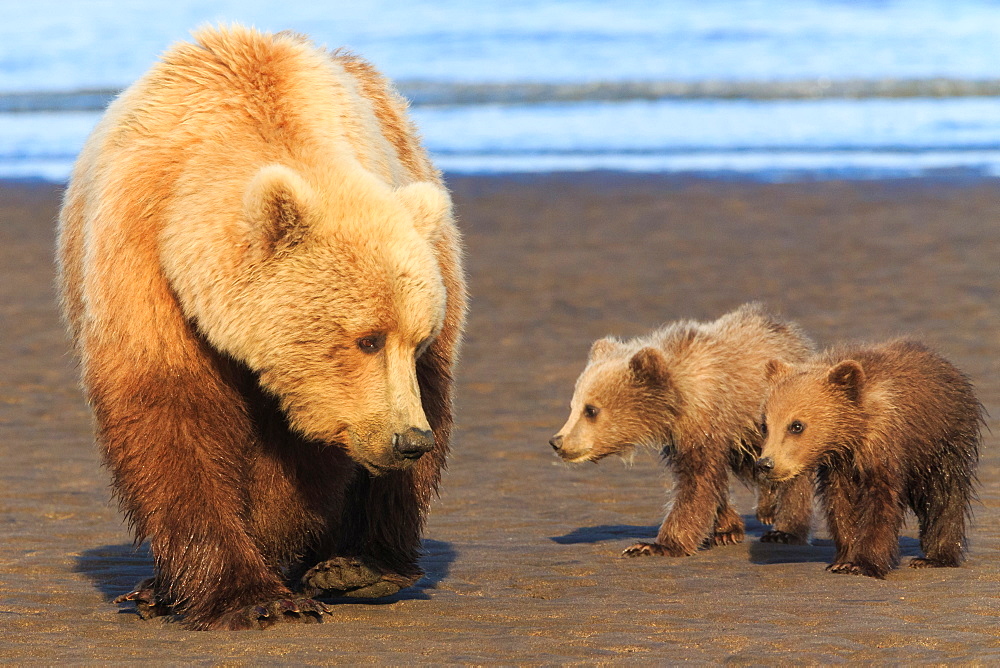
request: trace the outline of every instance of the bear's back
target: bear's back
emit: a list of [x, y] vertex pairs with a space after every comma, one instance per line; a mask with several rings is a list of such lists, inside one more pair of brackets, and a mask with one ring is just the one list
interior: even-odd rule
[[745, 305], [713, 322], [703, 323], [688, 321], [677, 323], [660, 330], [656, 336], [671, 369], [671, 376], [683, 397], [683, 405], [677, 429], [692, 438], [705, 433], [719, 433], [731, 438], [754, 438], [759, 411], [767, 389], [766, 366], [771, 359], [778, 359], [790, 364], [803, 362], [813, 351], [813, 344], [797, 326], [777, 319], [757, 303]]
[[898, 339], [876, 346], [851, 346], [833, 349], [825, 355], [827, 364], [832, 365], [847, 359], [853, 359], [861, 365], [865, 375], [861, 392], [861, 408], [868, 421], [865, 432], [870, 445], [875, 451], [888, 450], [898, 451], [914, 465], [925, 465], [937, 468], [943, 463], [936, 458], [952, 449], [949, 444], [958, 444], [964, 456], [978, 457], [977, 447], [982, 409], [968, 377], [942, 356], [917, 341]]

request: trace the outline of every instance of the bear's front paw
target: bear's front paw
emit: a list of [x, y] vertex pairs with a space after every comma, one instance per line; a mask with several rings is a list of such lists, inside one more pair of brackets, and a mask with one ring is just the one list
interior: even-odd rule
[[880, 572], [873, 567], [862, 563], [850, 562], [840, 562], [829, 565], [825, 570], [839, 574], [861, 575], [880, 579], [884, 579], [885, 574]]
[[241, 630], [264, 629], [279, 623], [321, 623], [323, 615], [331, 612], [330, 606], [310, 598], [284, 598], [242, 608], [225, 614], [210, 622], [206, 628], [213, 630]]
[[760, 536], [760, 542], [765, 543], [791, 544], [798, 545], [806, 544], [807, 541], [794, 534], [778, 530], [769, 530]]
[[756, 518], [760, 523], [768, 525], [773, 525], [776, 520], [774, 508], [759, 508], [756, 513]]
[[726, 531], [716, 531], [712, 538], [712, 545], [721, 546], [741, 543], [744, 540], [745, 534], [743, 529], [739, 527]]
[[326, 596], [336, 597], [340, 596], [356, 598], [379, 598], [392, 595], [416, 582], [423, 573], [418, 573], [408, 576], [390, 572], [382, 572], [373, 568], [356, 558], [338, 557], [318, 564], [309, 570], [302, 578], [303, 590], [320, 593]]
[[687, 556], [683, 551], [676, 549], [672, 549], [667, 546], [657, 543], [638, 543], [622, 551], [622, 556], [628, 557], [647, 556]]
[[155, 582], [154, 578], [148, 578], [137, 584], [133, 590], [114, 599], [113, 604], [121, 604], [132, 601], [135, 605], [137, 614], [142, 618], [147, 619], [172, 614], [171, 606], [156, 595], [155, 588]]

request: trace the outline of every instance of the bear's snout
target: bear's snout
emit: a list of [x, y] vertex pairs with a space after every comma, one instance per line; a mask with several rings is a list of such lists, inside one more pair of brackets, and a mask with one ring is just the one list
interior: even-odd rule
[[554, 450], [558, 452], [562, 447], [563, 437], [560, 435], [556, 435], [549, 440], [549, 443]]
[[394, 434], [393, 439], [393, 447], [397, 454], [403, 458], [409, 460], [417, 460], [424, 454], [430, 451], [434, 448], [435, 442], [433, 432], [429, 430], [422, 430], [415, 427], [412, 427], [401, 433]]
[[774, 468], [774, 460], [770, 457], [764, 457], [757, 459], [756, 464], [757, 469], [760, 473], [767, 474], [771, 473]]

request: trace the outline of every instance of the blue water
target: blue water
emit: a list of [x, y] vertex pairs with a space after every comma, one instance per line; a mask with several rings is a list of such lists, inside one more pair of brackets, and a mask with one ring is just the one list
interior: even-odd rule
[[[364, 55], [409, 92], [420, 82], [448, 83], [443, 105], [416, 104], [412, 112], [438, 164], [449, 172], [482, 172], [608, 169], [679, 172], [734, 172], [778, 178], [824, 175], [867, 177], [914, 175], [940, 169], [959, 169], [1000, 176], [1000, 97], [929, 97], [921, 88], [892, 98], [870, 90], [860, 100], [836, 95], [822, 99], [771, 99], [766, 87], [776, 82], [812, 83], [821, 89], [856, 80], [894, 85], [936, 78], [958, 83], [1000, 79], [1000, 3], [983, 0], [730, 2], [708, 0], [608, 2], [523, 0], [503, 3], [437, 2], [291, 2], [176, 0], [170, 2], [129, 0], [0, 0], [0, 95], [122, 88], [146, 70], [163, 50], [200, 24], [237, 21], [266, 30], [293, 29], [331, 47], [344, 46]], [[0, 176], [35, 176], [63, 180], [99, 111], [67, 111], [54, 102], [43, 111], [0, 114]], [[602, 84], [606, 94], [589, 100], [586, 91], [569, 102], [519, 100], [517, 104], [503, 103], [512, 84]], [[711, 85], [712, 94], [664, 99], [638, 99], [616, 86], [636, 82]], [[766, 92], [732, 100], [731, 87], [748, 83]], [[480, 83], [494, 86], [472, 103], [463, 93]]]

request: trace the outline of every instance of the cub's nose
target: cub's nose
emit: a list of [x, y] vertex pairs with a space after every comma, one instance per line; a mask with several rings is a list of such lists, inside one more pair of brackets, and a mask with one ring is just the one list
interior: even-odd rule
[[762, 473], [769, 473], [773, 470], [774, 466], [774, 462], [772, 458], [768, 457], [764, 457], [756, 460], [756, 465], [757, 469]]
[[549, 443], [555, 451], [559, 451], [562, 446], [563, 438], [561, 435], [557, 435], [549, 440]]
[[412, 427], [401, 433], [394, 434], [393, 439], [393, 446], [398, 455], [405, 459], [412, 460], [417, 460], [424, 454], [432, 450], [435, 444], [434, 434], [430, 431]]

